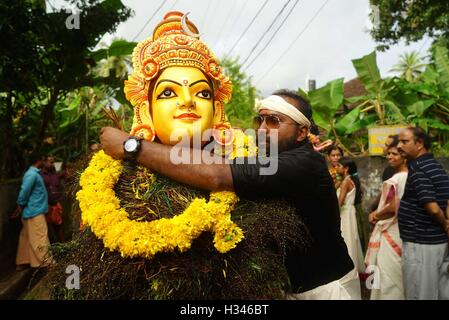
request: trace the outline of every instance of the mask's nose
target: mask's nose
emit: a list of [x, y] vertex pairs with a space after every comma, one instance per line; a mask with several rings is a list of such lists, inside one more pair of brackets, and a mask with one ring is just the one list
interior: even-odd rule
[[184, 102], [183, 100], [183, 105], [188, 108], [192, 108], [193, 106], [193, 101], [192, 96], [191, 94], [188, 86], [184, 86], [183, 89], [183, 96]]

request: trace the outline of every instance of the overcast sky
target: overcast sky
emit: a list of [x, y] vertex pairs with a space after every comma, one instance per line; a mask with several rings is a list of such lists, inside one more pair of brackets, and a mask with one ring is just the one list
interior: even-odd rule
[[[247, 62], [244, 67], [255, 57], [271, 37], [292, 8], [293, 10], [265, 49], [245, 72], [253, 78], [253, 82], [263, 95], [267, 95], [274, 90], [280, 88], [295, 89], [299, 87], [306, 89], [306, 78], [316, 79], [318, 88], [331, 80], [342, 77], [347, 81], [357, 76], [350, 60], [370, 53], [376, 45], [368, 33], [369, 21], [369, 0], [289, 0], [269, 0], [246, 33], [242, 33], [266, 0], [122, 0], [123, 3], [134, 10], [134, 16], [119, 26], [115, 34], [104, 37], [104, 41], [109, 42], [116, 37], [139, 41], [151, 36], [153, 30], [167, 12], [173, 10], [190, 13], [188, 18], [200, 29], [201, 39], [206, 42], [220, 59], [228, 53], [242, 34], [242, 38], [231, 52], [231, 56], [239, 56], [242, 62], [264, 33], [266, 34]], [[379, 52], [377, 58], [382, 76], [389, 75], [389, 71], [398, 60], [400, 54], [414, 50], [420, 51], [422, 55], [426, 54], [431, 41], [425, 39], [407, 46], [403, 43], [394, 46], [385, 52]], [[269, 31], [265, 32], [281, 9], [288, 2], [287, 6]]]

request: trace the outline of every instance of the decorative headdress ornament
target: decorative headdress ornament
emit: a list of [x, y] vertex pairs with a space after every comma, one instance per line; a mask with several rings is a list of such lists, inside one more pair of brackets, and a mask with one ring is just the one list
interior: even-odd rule
[[199, 38], [198, 30], [194, 24], [188, 20], [186, 15], [179, 12], [174, 11], [166, 14], [163, 21], [156, 26], [152, 37], [142, 41], [134, 48], [132, 57], [133, 67], [133, 72], [125, 82], [124, 91], [126, 97], [134, 107], [134, 117], [131, 134], [152, 141], [156, 136], [150, 111], [151, 89], [154, 81], [163, 69], [173, 66], [182, 66], [198, 68], [206, 74], [212, 82], [213, 86], [215, 107], [214, 120], [215, 137], [218, 142], [226, 142], [227, 135], [224, 131], [231, 128], [224, 111], [224, 105], [230, 100], [232, 91], [232, 83], [223, 73], [214, 54]]

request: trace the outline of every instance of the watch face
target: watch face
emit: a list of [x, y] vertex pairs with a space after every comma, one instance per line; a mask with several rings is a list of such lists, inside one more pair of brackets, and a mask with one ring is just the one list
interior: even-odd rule
[[128, 152], [132, 152], [136, 150], [138, 144], [137, 140], [133, 139], [130, 139], [125, 142], [124, 149]]

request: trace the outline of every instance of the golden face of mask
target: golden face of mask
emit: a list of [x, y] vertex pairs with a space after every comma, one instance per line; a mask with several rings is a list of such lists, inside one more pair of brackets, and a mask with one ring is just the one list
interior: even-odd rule
[[193, 67], [169, 67], [162, 72], [156, 81], [152, 94], [152, 115], [155, 132], [162, 144], [173, 145], [179, 142], [182, 136], [191, 139], [195, 135], [200, 135], [207, 129], [212, 128], [213, 124], [214, 111], [213, 104], [213, 91], [206, 77], [200, 70]]

